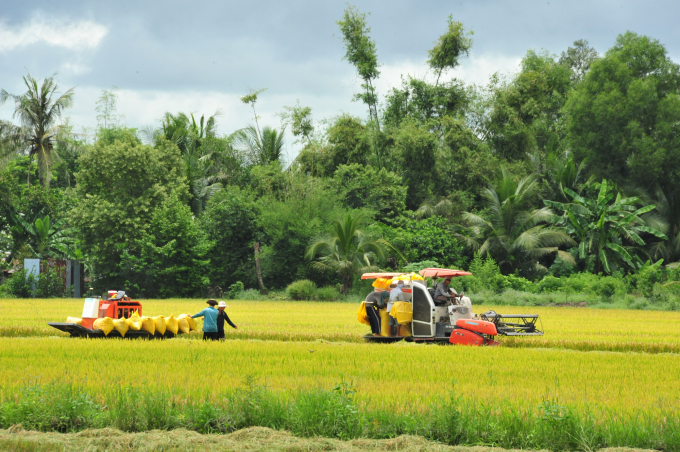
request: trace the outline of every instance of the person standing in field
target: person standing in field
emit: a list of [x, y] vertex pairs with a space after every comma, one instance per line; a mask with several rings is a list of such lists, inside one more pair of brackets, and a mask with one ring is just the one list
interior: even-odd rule
[[386, 291], [373, 291], [365, 298], [365, 306], [371, 327], [374, 336], [380, 336], [381, 328], [381, 324], [379, 314], [379, 310], [384, 308], [389, 295]]
[[218, 304], [216, 300], [211, 299], [206, 302], [209, 306], [198, 313], [191, 316], [193, 318], [204, 317], [203, 330], [204, 333], [203, 340], [219, 340], [217, 325], [217, 320], [219, 312], [215, 307]]
[[387, 307], [387, 311], [390, 315], [389, 319], [390, 333], [391, 336], [397, 336], [398, 330], [399, 325], [396, 318], [396, 314], [393, 316], [391, 312], [393, 306], [395, 302], [400, 301], [404, 301], [404, 296], [402, 291], [404, 284], [403, 280], [398, 280], [395, 288], [390, 291], [389, 300]]
[[232, 327], [237, 330], [238, 328], [229, 318], [225, 310], [226, 307], [228, 307], [224, 301], [220, 301], [218, 305], [217, 330], [218, 339], [225, 340], [224, 325], [225, 321]]

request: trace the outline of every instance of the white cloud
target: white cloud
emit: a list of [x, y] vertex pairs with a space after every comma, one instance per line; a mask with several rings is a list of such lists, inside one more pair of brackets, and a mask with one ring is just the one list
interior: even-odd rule
[[[484, 85], [488, 83], [490, 76], [497, 72], [504, 74], [517, 72], [522, 58], [502, 55], [483, 54], [462, 60], [460, 66], [454, 70], [448, 72], [441, 81], [448, 81], [454, 78], [458, 79], [468, 84]], [[386, 64], [380, 67], [381, 75], [376, 85], [379, 93], [383, 95], [387, 94], [390, 89], [401, 85], [401, 77], [409, 75], [415, 78], [425, 78], [433, 82], [435, 77], [424, 60], [420, 62], [407, 60], [392, 64]], [[354, 92], [360, 90], [360, 81], [355, 81]]]
[[474, 56], [461, 62], [461, 66], [454, 71], [454, 76], [464, 81], [468, 84], [484, 85], [488, 83], [490, 76], [497, 72], [501, 74], [515, 73], [519, 71], [522, 56], [513, 56], [494, 54], [483, 54], [478, 56]]
[[81, 21], [73, 22], [64, 20], [47, 18], [40, 16], [36, 16], [29, 21], [19, 26], [12, 27], [6, 21], [0, 22], [0, 51], [7, 51], [38, 43], [45, 43], [51, 46], [63, 47], [73, 50], [79, 50], [96, 48], [109, 30], [103, 25], [90, 21]]

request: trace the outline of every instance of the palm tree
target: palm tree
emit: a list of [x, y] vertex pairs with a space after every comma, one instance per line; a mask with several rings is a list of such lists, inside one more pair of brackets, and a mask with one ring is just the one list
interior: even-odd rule
[[238, 131], [234, 135], [234, 142], [236, 147], [240, 150], [245, 153], [251, 164], [258, 165], [266, 165], [275, 161], [281, 161], [284, 144], [283, 138], [285, 129], [277, 130], [267, 126], [263, 128], [261, 134], [257, 128], [252, 125]]
[[183, 159], [190, 192], [192, 196], [191, 208], [194, 215], [199, 215], [204, 209], [207, 202], [212, 195], [221, 188], [224, 175], [215, 171], [213, 164], [213, 153], [205, 150], [202, 145], [205, 138], [216, 136], [216, 117], [221, 114], [219, 110], [206, 120], [203, 114], [197, 123], [193, 114], [187, 115], [181, 112], [175, 115], [167, 112], [163, 118], [161, 127], [155, 130], [149, 129], [142, 131], [142, 136], [147, 143], [156, 143], [162, 137], [176, 144], [180, 151]]
[[641, 196], [645, 202], [653, 203], [656, 207], [655, 211], [650, 212], [641, 216], [647, 226], [651, 227], [667, 235], [669, 240], [652, 242], [648, 247], [648, 252], [651, 258], [655, 260], [663, 259], [666, 264], [674, 263], [680, 261], [680, 197], [678, 191], [664, 192], [664, 190], [657, 186], [652, 196]]
[[627, 267], [634, 270], [641, 266], [643, 261], [640, 255], [645, 252], [641, 247], [646, 244], [640, 235], [649, 234], [666, 241], [667, 236], [655, 228], [647, 226], [640, 216], [655, 209], [655, 205], [647, 205], [639, 208], [635, 207], [640, 204], [640, 197], [623, 198], [620, 192], [615, 193], [605, 178], [601, 184], [597, 200], [586, 199], [568, 188], [564, 191], [573, 201], [567, 204], [551, 201], [545, 203], [565, 213], [556, 224], [562, 226], [579, 241], [579, 258], [584, 259], [589, 255], [594, 257], [594, 273], [603, 272], [610, 273], [617, 268]]
[[535, 175], [529, 176], [515, 183], [504, 167], [494, 184], [482, 191], [484, 202], [489, 211], [487, 218], [468, 212], [463, 213], [464, 225], [458, 227], [457, 237], [466, 243], [473, 250], [483, 256], [490, 255], [495, 259], [504, 273], [511, 273], [515, 268], [532, 259], [535, 267], [540, 267], [536, 259], [555, 254], [567, 262], [573, 263], [574, 259], [569, 253], [559, 249], [560, 246], [576, 245], [571, 237], [559, 228], [548, 225], [554, 214], [548, 207], [528, 211], [538, 187]]
[[384, 262], [387, 248], [392, 248], [390, 244], [381, 239], [375, 240], [359, 229], [364, 215], [347, 213], [344, 217], [333, 221], [333, 235], [317, 238], [309, 246], [306, 253], [306, 258], [311, 261], [319, 256], [318, 260], [311, 263], [312, 267], [322, 271], [331, 271], [337, 273], [342, 278], [342, 292], [346, 293], [352, 286], [354, 273], [374, 270], [377, 269], [376, 262]]
[[[15, 133], [22, 138], [16, 140], [27, 144], [30, 159], [37, 157], [41, 185], [48, 188], [51, 177], [50, 169], [54, 161], [59, 158], [55, 148], [55, 142], [65, 140], [68, 132], [57, 122], [64, 110], [72, 105], [74, 94], [74, 88], [70, 89], [56, 99], [58, 87], [52, 76], [45, 79], [40, 87], [38, 81], [29, 74], [22, 78], [28, 90], [24, 95], [13, 95], [0, 88], [0, 105], [4, 104], [8, 99], [14, 100], [15, 106], [14, 117], [18, 117], [21, 124]], [[28, 183], [30, 187], [30, 171]]]
[[155, 138], [162, 135], [167, 139], [175, 143], [183, 154], [190, 152], [200, 147], [202, 138], [216, 135], [216, 118], [221, 114], [219, 110], [207, 119], [202, 115], [198, 123], [193, 114], [187, 115], [181, 112], [175, 115], [167, 112], [163, 118], [161, 127], [153, 132]]
[[435, 201], [437, 200], [429, 199], [422, 203], [416, 211], [416, 215], [425, 218], [429, 218], [433, 216], [440, 216], [450, 218], [454, 208], [453, 204], [448, 198], [444, 198], [437, 202]]
[[569, 200], [564, 189], [569, 189], [575, 192], [580, 193], [582, 187], [592, 181], [592, 177], [586, 181], [585, 177], [586, 159], [577, 164], [572, 153], [567, 151], [562, 154], [554, 153], [549, 154], [547, 158], [548, 177], [554, 193], [565, 201]]
[[7, 121], [0, 120], [0, 168], [3, 167], [6, 162], [12, 158], [18, 155], [25, 146], [22, 141], [21, 128]]

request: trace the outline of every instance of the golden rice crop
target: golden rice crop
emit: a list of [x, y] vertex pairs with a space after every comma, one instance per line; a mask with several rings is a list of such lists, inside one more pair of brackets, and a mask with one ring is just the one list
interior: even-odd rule
[[330, 388], [342, 378], [355, 380], [362, 403], [372, 401], [414, 409], [425, 406], [435, 398], [446, 396], [454, 380], [459, 394], [514, 409], [524, 406], [536, 406], [546, 399], [558, 398], [561, 404], [608, 410], [628, 415], [643, 412], [659, 415], [669, 410], [677, 412], [680, 407], [680, 355], [568, 351], [564, 350], [428, 346], [404, 343], [388, 345], [313, 342], [245, 341], [208, 342], [180, 339], [161, 341], [100, 340], [48, 338], [0, 338], [0, 380], [5, 398], [15, 394], [17, 388], [33, 384], [70, 383], [98, 392], [115, 385], [138, 385], [165, 390], [184, 397], [217, 398], [227, 389], [240, 386], [247, 375], [258, 376], [261, 382], [275, 389]]
[[[642, 311], [555, 307], [510, 307], [474, 306], [477, 313], [492, 309], [500, 313], [535, 313], [540, 315], [545, 335], [540, 337], [500, 338], [505, 346], [524, 348], [562, 348], [587, 351], [595, 350], [608, 351], [667, 352], [680, 353], [680, 328], [674, 326], [680, 324], [680, 312]], [[252, 339], [294, 341], [310, 341], [321, 339], [336, 342], [362, 342], [361, 336], [369, 331], [355, 320], [358, 303], [334, 303], [267, 301], [241, 301], [229, 300], [228, 314], [239, 327], [238, 331], [227, 327], [227, 337], [231, 339]], [[68, 336], [46, 325], [50, 321], [64, 322], [67, 316], [80, 316], [83, 300], [73, 299], [15, 300], [0, 300], [0, 337]], [[194, 313], [205, 307], [205, 300], [172, 299], [168, 300], [143, 300], [144, 315]], [[189, 338], [200, 338], [200, 332], [190, 333]]]

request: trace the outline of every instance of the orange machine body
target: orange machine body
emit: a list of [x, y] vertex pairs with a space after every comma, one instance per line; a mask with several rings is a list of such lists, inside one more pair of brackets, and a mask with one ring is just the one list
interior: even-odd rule
[[496, 346], [500, 345], [500, 343], [491, 339], [486, 338], [480, 334], [465, 329], [459, 328], [455, 328], [451, 334], [449, 341], [452, 344], [462, 345], [481, 346], [485, 345], [492, 346]]
[[456, 322], [456, 326], [460, 328], [472, 331], [478, 333], [493, 336], [497, 336], [497, 329], [494, 323], [486, 321], [481, 320], [459, 319]]
[[[98, 318], [103, 318], [108, 317], [112, 319], [129, 318], [135, 311], [141, 318], [142, 314], [142, 304], [138, 301], [133, 301], [128, 297], [126, 296], [118, 300], [99, 300]], [[89, 329], [94, 329], [93, 325], [96, 318], [82, 318], [82, 326]]]

